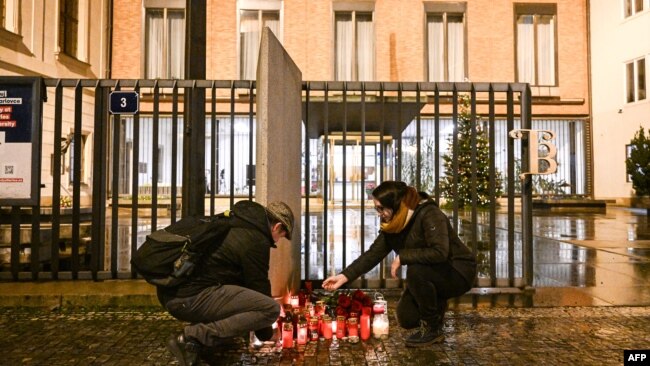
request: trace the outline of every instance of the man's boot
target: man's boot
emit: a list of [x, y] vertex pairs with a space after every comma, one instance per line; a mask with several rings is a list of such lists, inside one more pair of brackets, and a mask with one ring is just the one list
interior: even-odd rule
[[192, 338], [185, 337], [182, 333], [179, 335], [172, 335], [168, 340], [166, 345], [168, 349], [178, 361], [181, 366], [189, 366], [198, 365], [199, 354], [201, 349], [201, 344]]
[[444, 339], [444, 334], [442, 330], [442, 321], [441, 317], [439, 317], [430, 321], [420, 320], [420, 327], [417, 331], [407, 338], [406, 343], [405, 341], [407, 347], [421, 347], [430, 345], [436, 343], [441, 343]]

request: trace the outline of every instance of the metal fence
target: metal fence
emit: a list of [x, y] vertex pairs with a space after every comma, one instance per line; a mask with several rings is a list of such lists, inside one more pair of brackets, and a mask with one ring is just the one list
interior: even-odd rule
[[[135, 278], [128, 260], [150, 230], [168, 225], [180, 217], [183, 135], [191, 125], [183, 115], [183, 99], [194, 87], [206, 90], [206, 213], [211, 215], [233, 205], [237, 199], [254, 199], [255, 133], [255, 84], [249, 81], [173, 80], [94, 80], [46, 79], [42, 146], [43, 166], [40, 179], [43, 186], [41, 204], [33, 207], [2, 207], [0, 235], [8, 259], [0, 270], [0, 279], [20, 279]], [[304, 82], [303, 91], [304, 153], [302, 271], [303, 280], [320, 280], [348, 265], [373, 242], [378, 224], [367, 193], [375, 186], [388, 179], [404, 180], [420, 189], [429, 190], [438, 203], [446, 201], [439, 185], [446, 172], [442, 157], [449, 154], [452, 172], [459, 168], [458, 122], [461, 112], [460, 95], [468, 96], [473, 139], [483, 125], [489, 138], [490, 189], [497, 192], [497, 172], [502, 169], [504, 199], [492, 194], [485, 210], [478, 209], [474, 190], [471, 208], [463, 211], [455, 200], [448, 200], [448, 211], [454, 227], [483, 262], [478, 287], [513, 287], [532, 284], [531, 177], [518, 184], [517, 157], [527, 157], [527, 140], [516, 141], [503, 135], [516, 128], [531, 129], [530, 94], [527, 84], [488, 83]], [[133, 90], [140, 94], [141, 108], [135, 115], [112, 115], [107, 111], [110, 91]], [[395, 287], [401, 283], [386, 276], [391, 257], [363, 278], [363, 287]], [[500, 164], [495, 157], [498, 138], [506, 143]], [[473, 169], [478, 166], [476, 147], [468, 153]], [[433, 134], [422, 136], [424, 121], [433, 128]], [[442, 132], [443, 128], [451, 128], [448, 140]], [[505, 222], [500, 222], [498, 210], [505, 215]]]

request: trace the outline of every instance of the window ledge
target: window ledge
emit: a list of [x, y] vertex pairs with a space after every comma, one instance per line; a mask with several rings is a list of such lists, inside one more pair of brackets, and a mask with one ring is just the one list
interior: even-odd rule
[[540, 97], [559, 98], [560, 96], [560, 92], [559, 87], [553, 86], [531, 86], [531, 95], [534, 97]]
[[14, 44], [18, 44], [22, 43], [23, 39], [22, 35], [17, 34], [3, 28], [0, 28], [0, 39], [6, 40]]
[[82, 69], [87, 72], [90, 68], [92, 66], [88, 63], [80, 60], [63, 52], [55, 52], [55, 59], [61, 63], [80, 69]]

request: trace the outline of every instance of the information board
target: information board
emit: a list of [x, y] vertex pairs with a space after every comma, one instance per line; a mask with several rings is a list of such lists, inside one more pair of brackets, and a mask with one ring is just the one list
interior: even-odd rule
[[0, 77], [0, 205], [23, 206], [30, 206], [38, 204], [40, 184], [39, 177], [41, 160], [40, 151], [41, 117], [42, 106], [41, 97], [42, 79], [31, 77], [5, 77]]

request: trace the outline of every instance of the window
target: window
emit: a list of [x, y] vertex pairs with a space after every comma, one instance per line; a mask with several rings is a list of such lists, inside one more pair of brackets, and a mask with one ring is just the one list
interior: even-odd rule
[[13, 33], [18, 33], [18, 19], [17, 17], [19, 13], [18, 8], [19, 3], [18, 0], [0, 0], [0, 28], [1, 28]]
[[185, 35], [185, 12], [184, 8], [146, 8], [145, 17], [145, 78], [150, 79], [155, 79], [159, 78], [168, 79], [180, 79], [184, 78]]
[[63, 52], [70, 56], [77, 57], [79, 17], [78, 16], [79, 12], [78, 5], [79, 5], [77, 0], [60, 0], [60, 16], [59, 39], [59, 49]]
[[556, 86], [556, 8], [555, 4], [539, 4], [535, 5], [523, 4], [515, 4], [516, 16], [516, 32], [517, 82], [526, 82], [536, 86]]
[[[279, 10], [242, 10], [240, 12], [239, 42], [240, 40], [240, 79], [245, 80], [256, 80], [256, 75], [259, 49], [263, 27], [269, 27], [276, 37], [280, 39], [280, 14]], [[279, 2], [275, 3], [279, 6]]]
[[340, 81], [370, 81], [374, 80], [375, 69], [374, 30], [372, 12], [353, 11], [337, 11], [335, 14], [335, 80]]
[[464, 81], [466, 76], [465, 41], [465, 3], [425, 3], [425, 10], [427, 11], [426, 26], [427, 77], [429, 81], [442, 81], [459, 82]]
[[624, 0], [624, 11], [625, 17], [629, 17], [643, 11], [644, 7], [644, 4], [646, 0]]
[[645, 58], [642, 58], [626, 63], [626, 102], [630, 103], [646, 99], [646, 73]]

